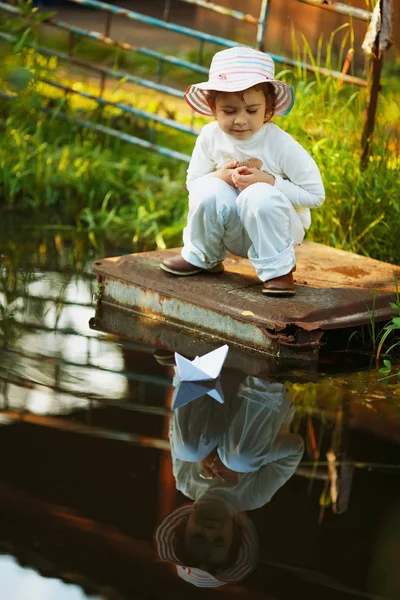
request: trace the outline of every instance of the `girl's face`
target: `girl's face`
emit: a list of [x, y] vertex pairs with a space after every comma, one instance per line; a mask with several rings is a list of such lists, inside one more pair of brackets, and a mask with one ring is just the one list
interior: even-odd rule
[[244, 140], [248, 139], [261, 129], [264, 123], [266, 108], [266, 99], [263, 90], [251, 88], [243, 92], [239, 93], [218, 92], [215, 101], [215, 117], [221, 129], [227, 134], [238, 140]]
[[233, 519], [229, 512], [221, 503], [213, 501], [200, 501], [194, 505], [194, 509], [188, 520], [185, 533], [185, 541], [187, 545], [196, 544], [200, 562], [202, 557], [206, 563], [217, 565], [226, 561], [233, 541]]

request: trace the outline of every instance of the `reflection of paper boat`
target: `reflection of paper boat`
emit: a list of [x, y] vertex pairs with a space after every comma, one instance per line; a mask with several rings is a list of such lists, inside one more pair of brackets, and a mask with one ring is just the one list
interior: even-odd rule
[[204, 383], [181, 382], [175, 389], [172, 401], [172, 410], [175, 410], [184, 406], [194, 400], [202, 396], [206, 395], [210, 396], [220, 403], [224, 403], [224, 394], [219, 380], [217, 383], [213, 382], [212, 384], [204, 382]]
[[196, 357], [192, 362], [175, 352], [176, 365], [176, 369], [180, 379], [184, 382], [211, 381], [217, 379], [219, 376], [227, 355], [229, 348], [227, 344], [221, 347], [200, 357]]

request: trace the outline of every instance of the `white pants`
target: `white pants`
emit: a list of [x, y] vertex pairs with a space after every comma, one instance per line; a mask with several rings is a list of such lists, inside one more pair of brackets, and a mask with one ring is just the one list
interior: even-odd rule
[[241, 192], [215, 176], [207, 175], [200, 178], [194, 183], [189, 196], [189, 209], [187, 225], [183, 233], [183, 243], [182, 256], [188, 262], [200, 268], [210, 269], [225, 258], [227, 250], [240, 257], [248, 257], [253, 265], [260, 280], [264, 281], [287, 274], [295, 265], [295, 245], [301, 243], [304, 237], [304, 230], [302, 222], [288, 198], [273, 186], [266, 183], [255, 183]]

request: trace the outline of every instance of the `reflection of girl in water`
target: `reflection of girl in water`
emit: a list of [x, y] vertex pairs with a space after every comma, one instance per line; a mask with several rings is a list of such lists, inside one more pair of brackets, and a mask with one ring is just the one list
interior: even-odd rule
[[177, 566], [179, 575], [195, 585], [210, 586], [241, 580], [255, 567], [257, 559], [257, 539], [254, 527], [244, 512], [263, 507], [294, 473], [303, 453], [303, 442], [301, 436], [287, 432], [294, 410], [284, 385], [248, 376], [241, 385], [235, 399], [222, 405], [205, 396], [175, 411], [171, 420], [170, 437], [174, 476], [178, 490], [195, 502], [178, 509], [166, 517], [156, 532], [157, 549], [161, 558], [174, 562]]

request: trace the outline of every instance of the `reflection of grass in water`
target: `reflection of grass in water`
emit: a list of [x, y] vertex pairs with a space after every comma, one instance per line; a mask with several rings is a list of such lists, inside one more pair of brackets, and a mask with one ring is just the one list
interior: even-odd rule
[[[25, 216], [15, 212], [8, 212], [0, 222], [0, 255], [2, 259], [2, 268], [0, 272], [0, 346], [7, 348], [13, 345], [27, 331], [23, 323], [27, 320], [40, 326], [44, 325], [49, 311], [51, 310], [51, 324], [56, 329], [62, 312], [67, 289], [70, 284], [87, 276], [93, 254], [87, 235], [67, 230], [61, 226], [56, 230], [43, 230], [40, 217], [35, 217], [27, 224]], [[47, 278], [46, 273], [59, 273], [56, 281], [52, 280], [51, 300], [45, 300], [32, 294], [32, 285]], [[99, 253], [104, 254], [106, 249], [100, 246]]]
[[393, 441], [398, 441], [400, 433], [399, 423], [400, 413], [400, 390], [398, 385], [384, 385], [376, 371], [365, 371], [331, 379], [316, 383], [286, 383], [291, 398], [296, 410], [291, 427], [292, 431], [302, 434], [305, 444], [305, 454], [299, 466], [299, 473], [309, 479], [308, 494], [315, 485], [320, 491], [319, 501], [321, 522], [327, 509], [331, 506], [333, 511], [337, 510], [335, 485], [332, 488], [332, 465], [327, 464], [330, 455], [337, 470], [339, 494], [344, 492], [343, 483], [340, 479], [345, 479], [345, 485], [350, 485], [352, 469], [369, 470], [397, 474], [400, 465], [384, 464], [360, 460], [353, 461], [346, 456], [347, 448], [347, 433], [350, 427], [361, 427], [366, 431], [370, 430], [370, 435], [392, 436]]

